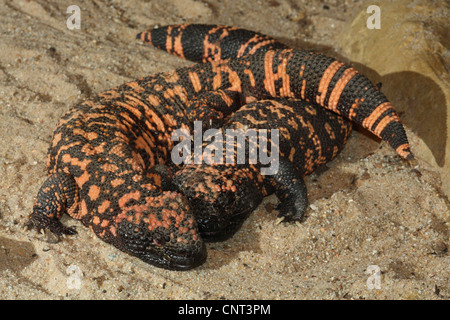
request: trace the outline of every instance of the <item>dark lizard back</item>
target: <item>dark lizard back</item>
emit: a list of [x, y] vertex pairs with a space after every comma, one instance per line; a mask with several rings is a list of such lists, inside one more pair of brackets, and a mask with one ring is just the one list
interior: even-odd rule
[[[156, 266], [172, 269], [185, 270], [202, 264], [206, 258], [206, 249], [197, 224], [210, 224], [193, 213], [192, 206], [185, 195], [178, 177], [182, 177], [184, 169], [177, 172], [174, 181], [181, 190], [173, 189], [171, 169], [178, 170], [169, 159], [175, 143], [171, 140], [172, 132], [180, 128], [191, 129], [194, 121], [200, 120], [207, 125], [232, 124], [232, 117], [242, 117], [246, 109], [241, 107], [263, 99], [288, 105], [284, 98], [304, 100], [309, 106], [315, 103], [356, 121], [388, 141], [403, 158], [412, 157], [403, 129], [392, 107], [365, 77], [357, 75], [355, 70], [321, 54], [286, 49], [262, 50], [276, 43], [264, 36], [258, 41], [259, 34], [254, 33], [255, 40], [246, 40], [253, 48], [246, 52], [245, 44], [237, 51], [244, 54], [241, 58], [215, 61], [139, 79], [100, 94], [70, 109], [59, 123], [54, 133], [48, 156], [48, 177], [40, 189], [27, 228], [46, 229], [59, 235], [76, 233], [73, 229], [63, 226], [59, 220], [64, 213], [80, 220], [102, 239], [122, 250]], [[300, 174], [291, 161], [281, 158], [278, 172], [267, 185], [272, 186], [281, 201], [280, 211], [287, 218], [300, 218], [307, 205], [305, 188]], [[256, 179], [251, 171], [258, 167], [248, 167], [243, 171], [247, 175], [233, 188], [233, 180], [226, 180], [219, 187], [232, 191], [232, 196], [249, 194]], [[252, 200], [252, 205], [236, 206], [239, 215], [247, 214], [267, 191], [258, 188], [252, 197], [237, 197]], [[167, 38], [165, 50], [169, 51], [183, 45], [183, 39]], [[231, 234], [235, 224], [228, 214], [219, 214], [219, 218], [225, 217], [231, 224], [225, 235]], [[220, 43], [226, 43], [225, 35], [232, 29], [224, 27], [224, 34], [215, 45], [222, 50]], [[207, 60], [215, 56], [215, 50], [206, 42], [210, 54], [206, 54]], [[148, 39], [151, 32], [141, 34], [141, 38]], [[214, 210], [220, 210], [221, 206], [217, 202]], [[224, 223], [219, 221], [219, 227], [224, 229]], [[244, 118], [236, 118], [240, 124]], [[218, 225], [213, 220], [210, 225]]]

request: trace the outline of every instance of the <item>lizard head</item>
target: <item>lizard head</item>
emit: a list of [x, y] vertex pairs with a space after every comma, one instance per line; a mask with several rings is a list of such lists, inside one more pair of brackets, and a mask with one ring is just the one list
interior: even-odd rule
[[146, 197], [144, 205], [134, 202], [128, 202], [126, 207], [122, 208], [122, 213], [117, 216], [117, 236], [120, 249], [137, 257], [147, 263], [160, 267], [173, 270], [187, 270], [198, 266], [206, 260], [206, 248], [203, 241], [198, 232], [197, 224], [186, 199], [179, 193], [166, 191], [154, 196]]
[[189, 201], [192, 205], [192, 209], [196, 219], [202, 237], [207, 241], [222, 241], [228, 239], [237, 231], [248, 216], [260, 203], [263, 197], [249, 168], [235, 165], [196, 165], [186, 165], [174, 175], [174, 182], [177, 188]]

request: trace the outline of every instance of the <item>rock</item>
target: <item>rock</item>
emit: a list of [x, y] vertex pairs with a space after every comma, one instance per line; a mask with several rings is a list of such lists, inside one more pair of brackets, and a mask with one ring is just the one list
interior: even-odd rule
[[380, 29], [371, 29], [367, 27], [373, 23], [374, 12], [366, 8], [345, 26], [338, 38], [338, 44], [344, 56], [350, 60], [375, 83], [382, 82], [382, 90], [398, 110], [404, 124], [418, 136], [418, 141], [412, 141], [413, 152], [436, 168], [442, 174], [442, 191], [450, 197], [450, 75], [450, 38], [448, 34], [450, 27], [450, 4], [444, 1], [410, 0], [384, 0], [377, 3], [380, 10]]

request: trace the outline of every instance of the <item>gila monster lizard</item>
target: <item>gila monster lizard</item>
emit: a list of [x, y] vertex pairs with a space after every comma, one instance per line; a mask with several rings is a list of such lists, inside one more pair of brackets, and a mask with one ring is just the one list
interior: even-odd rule
[[[218, 90], [200, 96], [195, 103], [190, 106], [189, 114], [195, 114], [193, 118], [202, 120], [211, 127], [221, 127], [221, 132], [214, 140], [225, 146], [227, 139], [234, 141], [225, 132], [229, 129], [245, 131], [251, 129], [264, 130], [281, 129], [278, 152], [281, 156], [279, 171], [275, 177], [261, 174], [261, 163], [238, 165], [236, 149], [232, 159], [228, 158], [227, 164], [210, 164], [211, 160], [196, 164], [187, 164], [173, 176], [173, 180], [178, 190], [189, 199], [203, 239], [209, 241], [220, 241], [228, 238], [234, 234], [252, 211], [259, 205], [263, 197], [275, 192], [281, 202], [277, 208], [285, 221], [302, 219], [308, 203], [303, 177], [312, 172], [319, 166], [333, 159], [343, 147], [351, 131], [351, 124], [341, 116], [326, 110], [317, 104], [295, 99], [261, 100], [247, 104], [230, 115], [229, 107], [223, 97], [233, 98], [233, 93]], [[243, 29], [212, 25], [189, 24], [162, 27], [138, 34], [137, 38], [171, 54], [199, 63], [212, 61], [225, 63], [233, 59], [263, 51], [288, 48], [285, 45], [267, 36]], [[245, 136], [244, 145], [248, 156], [249, 137]], [[219, 157], [226, 159], [226, 148], [224, 147]], [[201, 150], [206, 150], [208, 143], [204, 143]], [[256, 100], [246, 97], [246, 101]], [[267, 150], [271, 149], [269, 140]]]
[[[408, 159], [412, 157], [404, 130], [392, 106], [370, 81], [350, 67], [333, 59], [317, 53], [289, 49], [268, 37], [253, 32], [226, 27], [206, 26], [192, 26], [195, 38], [183, 33], [192, 27], [185, 25], [156, 29], [138, 35], [144, 42], [153, 43], [159, 33], [164, 43], [160, 48], [191, 60], [188, 52], [208, 52], [206, 59], [217, 60], [138, 79], [97, 95], [71, 108], [60, 120], [54, 132], [47, 159], [48, 176], [39, 191], [26, 228], [47, 229], [58, 235], [76, 233], [73, 229], [63, 226], [59, 219], [65, 213], [80, 220], [104, 241], [151, 264], [169, 269], [186, 270], [202, 264], [206, 258], [206, 249], [190, 204], [184, 195], [170, 187], [172, 181], [169, 157], [174, 144], [170, 135], [177, 129], [191, 129], [194, 120], [217, 120], [233, 126], [233, 116], [239, 125], [246, 114], [256, 115], [255, 110], [261, 107], [261, 120], [290, 107], [289, 112], [294, 113], [303, 106], [307, 111], [301, 113], [300, 118], [316, 113], [315, 119], [324, 126], [333, 122], [337, 125], [335, 133], [342, 141], [317, 140], [313, 142], [320, 156], [342, 147], [348, 132], [337, 132], [348, 125], [330, 113], [321, 113], [315, 103], [360, 124], [389, 143], [401, 157]], [[280, 209], [288, 217], [298, 218], [296, 204], [304, 211], [304, 200], [305, 191], [295, 191], [304, 187], [291, 162], [285, 160], [271, 182], [272, 189], [282, 190], [278, 195], [290, 198]], [[303, 174], [310, 172], [305, 168], [325, 160], [317, 160], [315, 153], [301, 167]], [[237, 55], [233, 46], [225, 47], [229, 34], [238, 36], [233, 42], [240, 45]], [[195, 28], [204, 32], [205, 38], [197, 38]], [[295, 150], [297, 141], [292, 140], [289, 145]]]

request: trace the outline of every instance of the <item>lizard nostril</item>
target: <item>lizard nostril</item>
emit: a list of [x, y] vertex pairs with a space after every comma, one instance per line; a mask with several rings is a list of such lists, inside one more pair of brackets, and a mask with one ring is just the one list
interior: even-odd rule
[[153, 237], [153, 241], [155, 245], [161, 246], [165, 244], [166, 242], [164, 238], [161, 234], [157, 233], [155, 233]]

